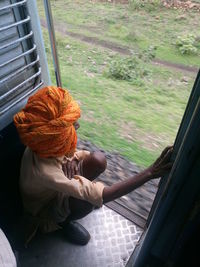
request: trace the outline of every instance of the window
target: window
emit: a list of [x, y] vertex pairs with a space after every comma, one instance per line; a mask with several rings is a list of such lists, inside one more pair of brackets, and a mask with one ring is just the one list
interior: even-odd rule
[[0, 2], [0, 130], [4, 127], [11, 121], [13, 116], [19, 109], [22, 105], [23, 100], [26, 100], [28, 96], [37, 90], [43, 83], [41, 72], [40, 59], [37, 50], [37, 46], [34, 40], [34, 34], [31, 25], [31, 18], [28, 13], [27, 2], [26, 0], [20, 1], [4, 0]]

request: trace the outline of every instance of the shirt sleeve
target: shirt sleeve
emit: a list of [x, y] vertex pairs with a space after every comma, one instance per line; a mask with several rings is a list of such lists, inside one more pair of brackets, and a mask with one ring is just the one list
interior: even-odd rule
[[103, 203], [103, 197], [102, 199], [103, 192], [104, 186], [105, 188], [104, 183], [91, 181], [82, 176], [78, 175], [75, 175], [74, 178], [70, 179], [65, 176], [63, 170], [62, 172], [62, 167], [59, 163], [55, 161], [56, 162], [52, 162], [52, 164], [47, 166], [43, 166], [42, 174], [43, 172], [43, 174], [41, 178], [45, 184], [45, 186], [51, 189], [55, 190], [59, 192], [65, 193], [69, 196], [80, 199], [85, 200], [96, 206], [101, 207]]

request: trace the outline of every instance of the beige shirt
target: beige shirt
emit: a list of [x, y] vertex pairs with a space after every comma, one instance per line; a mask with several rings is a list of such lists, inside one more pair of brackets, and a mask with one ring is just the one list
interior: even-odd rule
[[[68, 198], [70, 196], [87, 201], [96, 206], [102, 206], [102, 196], [104, 185], [100, 182], [91, 181], [79, 175], [75, 175], [74, 178], [70, 179], [66, 177], [62, 169], [62, 164], [72, 159], [65, 156], [56, 158], [40, 158], [28, 148], [26, 148], [22, 160], [20, 178], [20, 186], [22, 198], [25, 210], [27, 212], [34, 217], [40, 219], [40, 225], [36, 225], [41, 227], [41, 221], [43, 221], [43, 230], [46, 232], [51, 231], [56, 229], [56, 223], [64, 220], [70, 213], [68, 205]], [[86, 156], [91, 153], [87, 151], [78, 151], [73, 155], [80, 161]], [[48, 223], [51, 226], [47, 226]]]

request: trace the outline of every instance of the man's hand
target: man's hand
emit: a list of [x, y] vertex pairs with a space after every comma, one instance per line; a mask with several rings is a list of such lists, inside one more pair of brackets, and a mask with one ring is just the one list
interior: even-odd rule
[[166, 147], [158, 158], [151, 166], [146, 169], [147, 172], [149, 172], [151, 178], [157, 178], [161, 177], [168, 172], [169, 172], [172, 166], [172, 162], [170, 162], [171, 154], [172, 156], [173, 146], [169, 146], [167, 147]]
[[69, 177], [67, 178], [71, 179], [75, 176], [73, 175], [80, 175], [79, 164], [78, 160], [75, 158], [73, 158], [72, 161], [66, 161], [68, 162], [62, 165], [62, 169], [66, 177]]

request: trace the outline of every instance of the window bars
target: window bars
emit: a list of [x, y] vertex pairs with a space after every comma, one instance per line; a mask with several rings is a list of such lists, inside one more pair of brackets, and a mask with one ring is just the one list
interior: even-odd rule
[[37, 50], [37, 46], [34, 41], [34, 35], [31, 26], [31, 20], [27, 10], [27, 0], [20, 1], [6, 0], [2, 0], [0, 3], [0, 131], [3, 125], [2, 116], [21, 101], [36, 91], [43, 83], [41, 72], [40, 59]]

